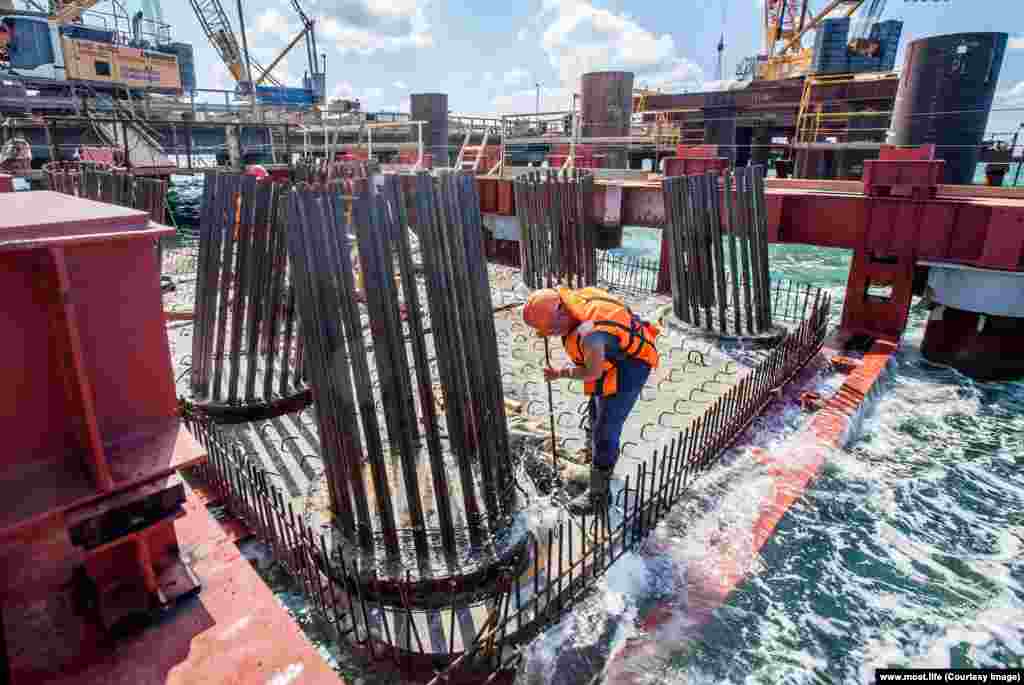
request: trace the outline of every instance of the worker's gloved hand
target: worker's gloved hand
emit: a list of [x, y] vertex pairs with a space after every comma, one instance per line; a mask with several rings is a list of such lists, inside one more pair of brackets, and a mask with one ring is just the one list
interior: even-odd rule
[[572, 367], [565, 367], [561, 369], [555, 369], [547, 366], [544, 370], [544, 376], [546, 381], [550, 382], [562, 378], [568, 377]]

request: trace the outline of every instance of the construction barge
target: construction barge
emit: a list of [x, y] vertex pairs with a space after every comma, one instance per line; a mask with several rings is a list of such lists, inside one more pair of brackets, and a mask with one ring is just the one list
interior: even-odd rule
[[[926, 297], [932, 310], [921, 346], [926, 357], [980, 379], [1017, 378], [1024, 367], [1024, 191], [962, 182], [981, 156], [984, 121], [967, 152], [943, 157], [958, 144], [909, 125], [899, 147], [877, 140], [789, 143], [800, 178], [766, 178], [764, 141], [787, 129], [796, 141], [822, 119], [831, 88], [873, 105], [845, 123], [893, 117], [896, 82], [886, 75], [823, 84], [812, 79], [777, 84], [777, 110], [796, 110], [791, 121], [767, 116], [757, 88], [699, 98], [635, 94], [629, 73], [585, 74], [579, 111], [480, 120], [453, 134], [444, 94], [416, 94], [400, 135], [417, 130], [416, 144], [377, 138], [365, 122], [351, 125], [371, 140], [347, 142], [345, 126], [302, 129], [299, 150], [288, 122], [278, 140], [267, 122], [223, 123], [230, 167], [207, 171], [197, 243], [192, 251], [159, 247], [168, 236], [165, 176], [178, 172], [175, 123], [146, 131], [155, 165], [132, 160], [148, 117], [113, 117], [124, 154], [105, 163], [50, 160], [40, 174], [47, 191], [14, 192], [12, 176], [0, 177], [0, 269], [8, 296], [6, 376], [15, 380], [2, 420], [12, 443], [0, 483], [12, 503], [0, 530], [3, 677], [10, 683], [340, 682], [240, 551], [243, 541], [258, 538], [308, 601], [313, 622], [361, 668], [344, 676], [366, 682], [511, 682], [521, 666], [523, 645], [574, 608], [625, 553], [640, 550], [669, 511], [697, 492], [730, 452], [749, 444], [759, 416], [798, 405], [805, 414], [786, 460], [756, 453], [772, 485], [751, 508], [750, 541], [720, 540], [703, 557], [686, 559], [688, 603], [656, 605], [641, 620], [649, 636], [679, 618], [698, 631], [753, 569], [757, 552], [824, 463], [828, 451], [845, 443], [902, 339], [914, 295]], [[540, 369], [569, 363], [561, 349], [548, 352], [520, 320], [524, 292], [550, 284], [599, 285], [662, 327], [661, 358], [626, 432], [607, 510], [573, 516], [562, 505], [586, 469], [586, 398], [579, 382], [544, 387]], [[854, 254], [841, 312], [822, 289], [771, 279], [770, 244], [843, 247]], [[609, 255], [627, 225], [662, 228], [661, 259], [652, 270]], [[609, 678], [629, 680], [657, 642], [638, 638], [611, 659]], [[277, 165], [244, 173], [248, 129], [265, 132]], [[970, 34], [941, 45], [982, 44], [978, 63], [1000, 64], [1006, 34]], [[81, 122], [43, 118], [49, 146]], [[184, 121], [189, 170], [198, 121]], [[638, 124], [654, 127], [632, 141], [633, 111], [643, 100]], [[825, 165], [838, 180], [812, 178]], [[162, 275], [176, 290], [161, 294]]]

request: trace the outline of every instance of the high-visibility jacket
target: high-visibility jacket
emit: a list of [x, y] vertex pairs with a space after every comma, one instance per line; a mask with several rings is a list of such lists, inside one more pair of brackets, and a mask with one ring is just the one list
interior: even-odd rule
[[[599, 288], [587, 287], [575, 290], [559, 288], [558, 293], [563, 304], [573, 318], [580, 322], [576, 329], [563, 339], [563, 344], [570, 359], [579, 366], [585, 364], [583, 338], [593, 332], [602, 332], [610, 334], [618, 340], [620, 352], [624, 358], [640, 360], [656, 369], [659, 363], [659, 355], [654, 343], [661, 329], [656, 325], [641, 320], [622, 302]], [[602, 366], [602, 374], [596, 381], [585, 383], [584, 391], [587, 395], [610, 396], [618, 391], [618, 372], [615, 362], [606, 358]]]

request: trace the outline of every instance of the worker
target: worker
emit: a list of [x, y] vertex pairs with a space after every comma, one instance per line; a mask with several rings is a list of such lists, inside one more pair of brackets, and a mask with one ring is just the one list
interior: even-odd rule
[[624, 425], [652, 371], [660, 363], [655, 341], [661, 330], [655, 325], [641, 320], [623, 303], [599, 288], [587, 287], [575, 290], [565, 288], [537, 290], [529, 296], [523, 312], [524, 322], [537, 331], [540, 336], [561, 336], [567, 355], [573, 363], [561, 369], [545, 368], [544, 377], [549, 382], [559, 379], [576, 379], [584, 382], [584, 391], [589, 397], [591, 470], [588, 489], [571, 501], [569, 507], [574, 513], [587, 513], [607, 505], [610, 479], [619, 457], [620, 440]]

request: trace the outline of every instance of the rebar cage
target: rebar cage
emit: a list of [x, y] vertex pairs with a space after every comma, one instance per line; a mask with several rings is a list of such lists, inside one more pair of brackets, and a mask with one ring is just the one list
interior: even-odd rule
[[208, 173], [205, 180], [200, 230], [190, 377], [190, 401], [223, 421], [243, 421], [271, 417], [307, 406], [313, 399], [303, 375], [304, 346], [298, 331], [298, 317], [285, 236], [288, 219], [288, 185], [259, 181], [255, 177], [222, 173]]
[[516, 211], [521, 231], [522, 277], [524, 285], [532, 289], [551, 287], [561, 284], [577, 288], [596, 284], [598, 276], [594, 231], [588, 220], [594, 182], [593, 175], [575, 170], [567, 174], [530, 172], [517, 177], [514, 183]]
[[767, 222], [764, 198], [764, 168], [756, 165], [722, 173], [712, 172], [702, 175], [671, 177], [663, 179], [663, 193], [667, 214], [665, 238], [668, 242], [674, 314], [685, 328], [724, 337], [777, 340], [783, 331], [773, 324], [768, 257]]
[[484, 582], [496, 562], [515, 554], [525, 539], [508, 534], [516, 501], [490, 288], [482, 246], [482, 223], [473, 176], [443, 173], [436, 177], [423, 173], [413, 176], [385, 175], [366, 185], [351, 199], [351, 223], [347, 223], [342, 196], [337, 191], [295, 191], [290, 198], [292, 222], [288, 232], [310, 379], [317, 401], [317, 415], [334, 525], [346, 554], [373, 560], [375, 593], [411, 592], [426, 600], [449, 580]]

